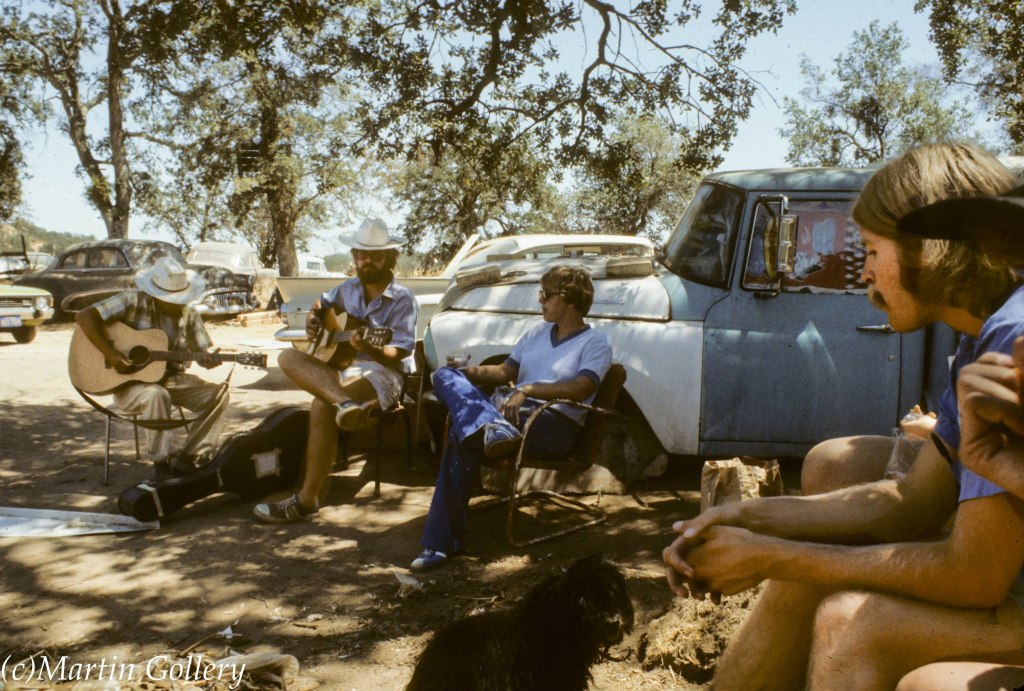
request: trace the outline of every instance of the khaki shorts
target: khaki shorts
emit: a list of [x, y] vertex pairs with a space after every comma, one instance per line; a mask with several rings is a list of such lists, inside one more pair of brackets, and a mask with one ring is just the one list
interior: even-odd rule
[[400, 395], [403, 379], [401, 374], [375, 361], [357, 360], [339, 374], [342, 382], [350, 379], [359, 378], [367, 380], [375, 389], [380, 407], [385, 411], [397, 402]]

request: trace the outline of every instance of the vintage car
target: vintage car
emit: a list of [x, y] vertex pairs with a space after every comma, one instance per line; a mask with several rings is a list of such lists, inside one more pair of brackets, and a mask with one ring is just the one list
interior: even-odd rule
[[193, 268], [201, 266], [208, 267], [220, 267], [239, 275], [251, 276], [255, 279], [254, 288], [258, 301], [253, 309], [275, 309], [276, 305], [271, 306], [277, 285], [278, 270], [261, 265], [258, 252], [251, 246], [239, 243], [216, 241], [202, 241], [191, 247], [185, 256], [186, 260]]
[[151, 240], [107, 239], [75, 244], [64, 251], [51, 266], [42, 270], [25, 274], [14, 280], [15, 285], [37, 287], [48, 291], [52, 294], [58, 315], [65, 314], [69, 315], [112, 295], [134, 286], [134, 275], [140, 269], [150, 265], [162, 256], [169, 256], [201, 274], [207, 283], [207, 290], [196, 304], [197, 310], [204, 316], [227, 316], [251, 311], [257, 307], [257, 301], [253, 290], [255, 276], [239, 275], [221, 267], [189, 265], [178, 248], [167, 242]]
[[18, 343], [29, 343], [36, 337], [37, 326], [54, 316], [53, 297], [46, 290], [22, 286], [0, 285], [0, 332], [11, 333]]

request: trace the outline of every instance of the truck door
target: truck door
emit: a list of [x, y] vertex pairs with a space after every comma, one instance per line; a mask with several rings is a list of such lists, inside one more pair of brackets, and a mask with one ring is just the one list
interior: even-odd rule
[[751, 201], [746, 218], [753, 218], [744, 253], [738, 253], [730, 296], [712, 306], [705, 324], [701, 433], [701, 453], [799, 454], [818, 441], [847, 434], [888, 434], [898, 420], [902, 337], [889, 329], [886, 314], [871, 306], [860, 278], [864, 252], [859, 242], [859, 229], [849, 216], [853, 201], [846, 199], [790, 199], [788, 212], [799, 217], [793, 271], [780, 277], [775, 270], [774, 256], [765, 257], [765, 234], [768, 230], [768, 254], [773, 256], [779, 226], [773, 220], [780, 206]]

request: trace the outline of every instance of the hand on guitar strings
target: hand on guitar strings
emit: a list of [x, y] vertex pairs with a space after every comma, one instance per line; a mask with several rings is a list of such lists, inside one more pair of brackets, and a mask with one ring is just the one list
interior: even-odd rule
[[361, 328], [353, 331], [350, 336], [349, 341], [353, 348], [358, 352], [369, 354], [382, 350], [381, 349], [364, 340], [365, 329]]
[[305, 330], [308, 337], [312, 340], [316, 340], [323, 327], [323, 308], [318, 301], [311, 308], [307, 315]]
[[119, 373], [123, 374], [128, 372], [133, 368], [133, 363], [122, 353], [115, 349], [110, 353], [106, 353], [104, 356], [105, 363], [108, 368], [112, 368]]
[[199, 355], [196, 361], [201, 366], [207, 369], [213, 369], [221, 364], [221, 360], [215, 357], [221, 350], [221, 348], [217, 348], [210, 352], [205, 352]]

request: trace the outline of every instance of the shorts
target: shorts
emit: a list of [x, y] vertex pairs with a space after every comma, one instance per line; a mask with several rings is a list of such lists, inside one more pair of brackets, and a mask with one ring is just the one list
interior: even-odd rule
[[361, 378], [367, 380], [375, 389], [381, 409], [386, 410], [394, 405], [399, 399], [403, 383], [403, 375], [377, 362], [370, 360], [357, 360], [338, 374], [343, 381], [353, 378]]

